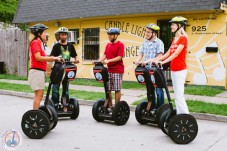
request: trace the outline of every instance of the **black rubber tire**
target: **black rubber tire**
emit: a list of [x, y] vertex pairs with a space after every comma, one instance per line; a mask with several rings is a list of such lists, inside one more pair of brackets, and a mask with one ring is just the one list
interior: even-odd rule
[[168, 127], [165, 126], [167, 126], [165, 120], [166, 122], [166, 118], [170, 111], [171, 110], [168, 110], [164, 111], [161, 115], [159, 122], [159, 124], [158, 124], [164, 134], [168, 135]]
[[170, 120], [169, 127], [169, 135], [170, 137], [175, 143], [180, 144], [187, 144], [193, 141], [197, 135], [198, 131], [198, 127], [196, 119], [191, 115], [187, 114], [180, 114], [175, 116]]
[[142, 115], [143, 116], [147, 106], [148, 102], [149, 101], [143, 101], [139, 103], [136, 108], [135, 113], [136, 120], [141, 124], [147, 124], [148, 122], [147, 121], [142, 119]]
[[168, 104], [163, 104], [157, 109], [156, 114], [156, 119], [158, 126], [159, 127], [160, 127], [160, 123], [159, 123], [162, 113], [169, 109], [170, 109], [170, 105]]
[[120, 126], [121, 125], [125, 125], [127, 122], [129, 118], [130, 114], [130, 109], [128, 104], [126, 103], [128, 102], [122, 101], [119, 102], [114, 106], [113, 111], [113, 119], [116, 125]]
[[48, 99], [48, 105], [53, 106], [51, 107], [55, 108], [54, 102], [50, 99]]
[[93, 118], [98, 122], [100, 122], [104, 121], [104, 119], [99, 117], [99, 114], [102, 106], [104, 106], [105, 100], [104, 99], [100, 99], [96, 101], [93, 106], [92, 111]]
[[50, 130], [53, 130], [56, 126], [58, 122], [58, 115], [56, 110], [52, 106], [48, 105], [47, 106], [51, 112], [52, 115], [50, 115], [50, 114], [45, 106], [40, 106], [40, 108], [39, 109], [45, 112], [48, 117], [50, 122], [50, 127], [51, 125]]
[[168, 135], [169, 137], [168, 126], [170, 121], [172, 117], [174, 117], [176, 114], [176, 109], [173, 109], [173, 113], [171, 118], [170, 116], [170, 119], [167, 123], [167, 119], [170, 115], [170, 109], [169, 109], [165, 111], [164, 111], [161, 116], [159, 121], [159, 125], [164, 134]]
[[[29, 110], [23, 115], [21, 123], [22, 130], [26, 136], [27, 136], [32, 139], [40, 139], [44, 137], [50, 130], [50, 124], [49, 119], [45, 112], [44, 112], [40, 110]], [[33, 124], [33, 128], [32, 126]]]
[[71, 104], [73, 108], [72, 109], [73, 112], [72, 113], [70, 116], [71, 119], [77, 119], [79, 115], [80, 110], [79, 105], [78, 99], [77, 101], [75, 98], [70, 98], [69, 101], [69, 106]]

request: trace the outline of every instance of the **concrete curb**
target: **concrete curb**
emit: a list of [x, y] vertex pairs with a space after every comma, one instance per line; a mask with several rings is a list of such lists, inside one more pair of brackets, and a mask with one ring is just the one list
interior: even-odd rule
[[[210, 114], [202, 113], [191, 113], [191, 115], [192, 115], [197, 119], [202, 120], [206, 120], [219, 122], [223, 122], [227, 123], [227, 116], [222, 116]], [[33, 99], [34, 98], [34, 94], [30, 93], [22, 92], [11, 91], [5, 90], [0, 90], [0, 94], [7, 95], [22, 97], [27, 98]], [[81, 105], [92, 106], [94, 103], [94, 101], [90, 100], [92, 101], [86, 100], [79, 100], [79, 104]], [[128, 105], [130, 106], [130, 110], [134, 112], [136, 108], [136, 106], [132, 105]], [[45, 97], [44, 95], [43, 100]]]

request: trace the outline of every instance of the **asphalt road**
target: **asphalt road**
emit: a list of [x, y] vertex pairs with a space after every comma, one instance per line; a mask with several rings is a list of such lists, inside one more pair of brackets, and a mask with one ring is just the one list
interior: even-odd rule
[[[90, 106], [80, 106], [80, 114], [78, 120], [71, 120], [67, 118], [59, 120], [59, 122], [55, 129], [46, 135], [43, 139], [35, 140], [30, 139], [23, 134], [20, 126], [22, 115], [32, 107], [32, 100], [24, 98], [4, 95], [0, 95], [0, 134], [10, 129], [16, 129], [21, 133], [23, 142], [20, 147], [15, 150], [24, 151], [74, 151], [78, 150], [83, 151], [123, 151], [192, 151], [227, 151], [227, 123], [198, 120], [199, 132], [195, 140], [189, 144], [185, 145], [177, 145], [158, 128], [151, 125], [140, 125], [136, 120], [133, 111], [127, 124], [123, 126], [117, 126], [111, 122], [98, 123], [93, 119], [91, 111], [92, 107]], [[4, 150], [1, 144], [0, 151]]]

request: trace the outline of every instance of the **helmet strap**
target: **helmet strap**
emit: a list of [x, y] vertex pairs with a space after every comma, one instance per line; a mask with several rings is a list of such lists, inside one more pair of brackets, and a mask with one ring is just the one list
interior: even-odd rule
[[150, 40], [149, 41], [154, 37], [154, 33], [156, 32], [152, 31], [152, 34], [150, 38], [146, 40]]
[[115, 39], [115, 34], [114, 34], [114, 38], [110, 41], [113, 43], [114, 45], [114, 43], [117, 39], [116, 37]]
[[180, 28], [179, 23], [177, 23], [178, 28], [177, 29], [174, 33], [175, 35], [178, 30], [179, 32], [179, 30], [182, 26]]

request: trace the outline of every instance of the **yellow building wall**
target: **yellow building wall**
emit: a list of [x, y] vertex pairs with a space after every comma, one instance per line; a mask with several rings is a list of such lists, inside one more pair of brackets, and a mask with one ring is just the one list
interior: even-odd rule
[[[187, 80], [189, 84], [203, 85], [222, 86], [226, 88], [227, 84], [226, 76], [227, 54], [227, 15], [224, 13], [220, 13], [216, 15], [213, 13], [208, 13], [206, 14], [183, 14], [184, 17], [188, 18], [188, 25], [186, 28], [189, 38], [189, 46], [187, 58], [188, 72]], [[136, 79], [134, 73], [135, 66], [133, 62], [138, 54], [138, 51], [144, 40], [143, 36], [145, 33], [145, 26], [149, 23], [157, 23], [158, 20], [169, 20], [173, 17], [182, 14], [166, 15], [161, 16], [153, 15], [141, 17], [125, 17], [113, 18], [109, 17], [96, 19], [84, 20], [86, 19], [68, 20], [60, 21], [60, 26], [56, 28], [54, 21], [48, 22], [42, 22], [49, 27], [48, 32], [50, 36], [48, 44], [50, 47], [55, 40], [54, 33], [59, 27], [63, 26], [72, 29], [80, 28], [79, 44], [74, 45], [78, 54], [81, 63], [77, 65], [78, 67], [77, 78], [94, 78], [92, 70], [93, 66], [90, 61], [86, 61], [82, 59], [82, 29], [87, 28], [100, 28], [100, 56], [103, 54], [105, 47], [108, 42], [108, 39], [106, 33], [106, 28], [117, 26], [121, 29], [121, 33], [118, 39], [124, 43], [125, 47], [125, 56], [123, 60], [124, 61], [125, 69], [124, 80], [131, 81], [135, 81]], [[218, 47], [218, 53], [206, 53], [206, 47]]]

